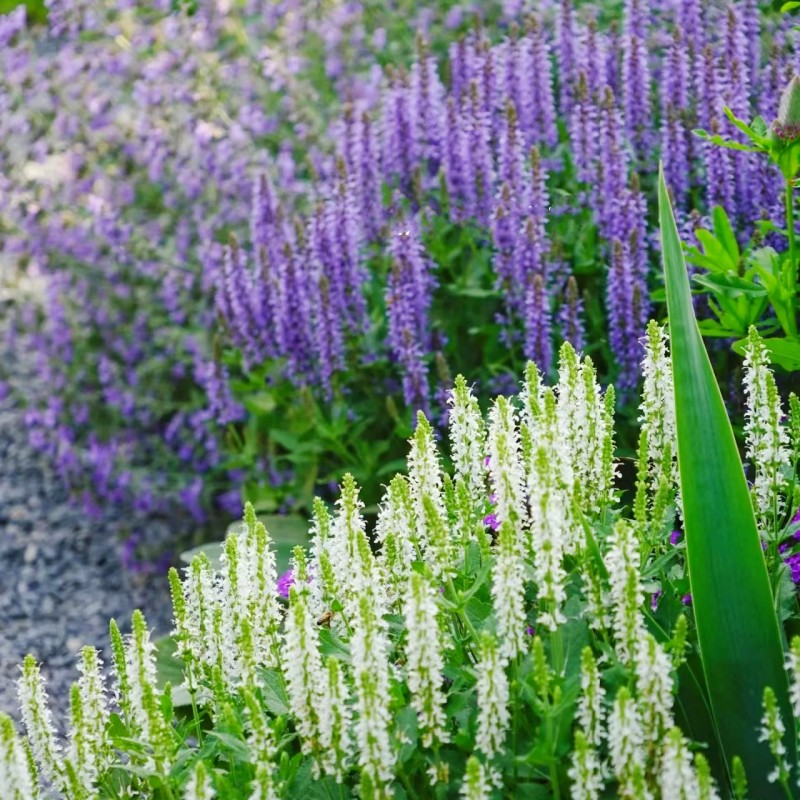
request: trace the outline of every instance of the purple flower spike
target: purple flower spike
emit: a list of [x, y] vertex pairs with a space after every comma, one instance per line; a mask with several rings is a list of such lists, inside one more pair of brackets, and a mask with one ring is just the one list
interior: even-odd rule
[[656, 611], [658, 607], [659, 601], [663, 593], [661, 589], [651, 595], [651, 610]]
[[690, 593], [686, 593], [681, 599], [682, 604], [686, 605], [687, 606], [692, 604], [692, 594]]
[[294, 584], [295, 582], [293, 570], [290, 569], [280, 575], [277, 581], [276, 588], [279, 595], [285, 598], [288, 598], [290, 589]]
[[526, 635], [530, 636], [534, 636], [535, 634], [535, 627], [530, 625], [527, 625], [525, 631], [526, 631]]
[[493, 531], [499, 530], [500, 524], [496, 514], [492, 512], [492, 513], [486, 515], [483, 520], [483, 524], [487, 527]]
[[670, 538], [670, 543], [673, 545], [677, 545], [682, 537], [682, 531], [676, 530], [671, 533]]

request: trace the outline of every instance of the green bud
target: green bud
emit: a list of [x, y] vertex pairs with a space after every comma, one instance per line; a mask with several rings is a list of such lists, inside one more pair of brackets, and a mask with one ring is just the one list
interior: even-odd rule
[[777, 121], [781, 126], [800, 126], [800, 78], [796, 75], [791, 79], [781, 95], [778, 114]]

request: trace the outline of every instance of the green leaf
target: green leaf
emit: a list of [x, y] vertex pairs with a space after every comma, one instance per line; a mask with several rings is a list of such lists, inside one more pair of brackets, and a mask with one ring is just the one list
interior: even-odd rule
[[260, 670], [263, 683], [263, 697], [264, 703], [271, 714], [278, 716], [282, 716], [289, 713], [289, 700], [285, 689], [284, 680], [280, 672], [274, 668]]
[[[768, 351], [772, 363], [787, 371], [792, 372], [800, 371], [800, 339], [782, 338], [766, 338], [762, 340]], [[743, 355], [747, 339], [741, 339], [733, 344], [734, 351]]]
[[740, 249], [725, 209], [720, 206], [715, 206], [712, 213], [714, 230], [717, 238], [727, 252], [730, 259], [735, 268], [738, 265], [740, 258]]
[[[687, 272], [676, 224], [671, 209], [662, 167], [659, 178], [659, 212], [671, 339], [680, 479], [686, 537], [688, 567], [701, 656], [719, 741], [728, 766], [736, 754], [743, 758], [754, 797], [777, 798], [784, 796], [781, 787], [766, 779], [774, 765], [767, 745], [757, 742], [764, 686], [774, 689], [785, 720], [792, 720], [780, 632], [748, 488], [729, 418], [694, 316]], [[790, 763], [796, 758], [792, 725], [787, 740]]]
[[702, 129], [695, 129], [691, 132], [705, 140], [724, 148], [729, 149], [746, 152], [762, 152], [762, 148], [745, 145], [733, 140], [726, 139], [719, 135], [713, 135]]

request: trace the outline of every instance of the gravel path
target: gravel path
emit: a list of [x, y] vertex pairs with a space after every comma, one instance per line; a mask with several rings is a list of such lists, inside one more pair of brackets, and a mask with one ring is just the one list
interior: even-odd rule
[[[107, 650], [109, 617], [115, 617], [124, 631], [129, 628], [131, 611], [137, 607], [143, 610], [155, 638], [170, 631], [170, 607], [166, 575], [141, 576], [124, 572], [119, 564], [120, 532], [137, 526], [166, 526], [165, 520], [124, 520], [110, 511], [101, 519], [88, 520], [82, 511], [71, 503], [57, 476], [28, 444], [20, 412], [7, 400], [0, 402], [0, 710], [17, 718], [15, 682], [20, 661], [29, 652], [41, 663], [59, 729], [64, 730], [69, 684], [78, 676], [74, 667], [79, 649], [86, 643]], [[10, 357], [0, 349], [0, 357]]]

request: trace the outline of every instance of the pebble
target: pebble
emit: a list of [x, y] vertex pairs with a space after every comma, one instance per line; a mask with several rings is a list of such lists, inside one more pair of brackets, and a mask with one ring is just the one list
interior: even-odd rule
[[[134, 575], [124, 572], [119, 559], [122, 531], [163, 529], [186, 534], [183, 520], [136, 519], [110, 508], [99, 519], [90, 519], [76, 506], [45, 460], [28, 444], [21, 410], [10, 397], [0, 401], [0, 711], [20, 721], [15, 685], [22, 659], [30, 652], [38, 659], [46, 683], [57, 731], [65, 732], [70, 684], [79, 677], [76, 668], [78, 652], [86, 644], [102, 649], [104, 663], [109, 663], [108, 618], [115, 617], [123, 631], [129, 630], [132, 610], [142, 608], [154, 640], [171, 630], [171, 605], [166, 575]], [[33, 366], [22, 364], [0, 346], [0, 364], [6, 374], [22, 371], [27, 378]], [[0, 307], [0, 343], [3, 338]]]

